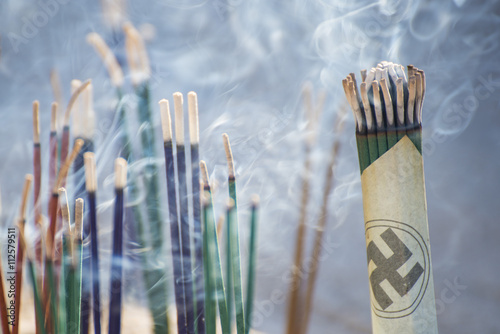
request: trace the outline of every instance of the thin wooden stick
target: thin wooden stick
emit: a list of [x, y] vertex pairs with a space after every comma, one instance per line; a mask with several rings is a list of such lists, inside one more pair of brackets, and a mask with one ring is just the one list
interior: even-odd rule
[[203, 270], [203, 239], [201, 225], [200, 179], [199, 150], [199, 133], [198, 104], [196, 92], [188, 92], [189, 127], [191, 156], [192, 192], [193, 214], [193, 234], [195, 257], [193, 277], [194, 287], [194, 298], [196, 314], [195, 314], [197, 333], [202, 334], [205, 332], [204, 316], [204, 287], [203, 283], [204, 279]]
[[181, 238], [178, 221], [177, 201], [177, 197], [175, 185], [175, 168], [172, 136], [171, 119], [168, 100], [163, 99], [159, 102], [160, 106], [164, 147], [166, 172], [166, 176], [168, 200], [171, 247], [173, 265], [174, 279], [174, 285], [175, 299], [177, 311], [177, 319], [178, 333], [187, 333], [186, 322], [184, 284], [182, 283], [183, 273], [183, 267], [181, 251]]
[[100, 35], [94, 32], [88, 34], [86, 39], [89, 44], [93, 46], [95, 50], [99, 55], [105, 66], [111, 79], [112, 84], [116, 87], [121, 87], [124, 81], [124, 77], [122, 69], [117, 60], [115, 56], [111, 50]]
[[98, 244], [97, 216], [96, 209], [96, 201], [97, 181], [95, 155], [91, 152], [87, 152], [84, 156], [86, 188], [89, 206], [89, 212], [91, 244], [92, 272], [92, 289], [93, 303], [92, 307], [93, 311], [93, 321], [95, 334], [101, 334], [100, 289], [99, 267]]
[[245, 318], [246, 322], [245, 329], [245, 333], [248, 334], [250, 333], [254, 297], [255, 281], [256, 252], [257, 244], [257, 215], [259, 203], [259, 197], [255, 194], [252, 199], [250, 226], [249, 258], [248, 263], [247, 282], [246, 305], [245, 312], [246, 310]]
[[[12, 334], [17, 334], [19, 331], [19, 311], [21, 306], [22, 282], [23, 273], [24, 255], [24, 250], [19, 240], [17, 249], [18, 249], [16, 261], [16, 271], [15, 292], [14, 303], [15, 313], [14, 324], [12, 330]], [[24, 232], [24, 228], [26, 220], [26, 212], [27, 204], [29, 193], [31, 189], [31, 185], [33, 180], [33, 175], [29, 174], [25, 175], [25, 180], [23, 188], [21, 204], [18, 219], [18, 228]]]
[[188, 334], [194, 332], [194, 323], [195, 317], [193, 293], [193, 278], [192, 274], [193, 270], [191, 258], [191, 225], [189, 221], [188, 194], [187, 188], [186, 167], [186, 148], [184, 144], [184, 123], [183, 100], [182, 94], [178, 92], [173, 94], [174, 101], [175, 115], [176, 158], [177, 166], [178, 183], [180, 214], [180, 225], [183, 271], [183, 280], [185, 297], [186, 317]]
[[303, 318], [301, 322], [300, 334], [306, 334], [308, 329], [310, 318], [312, 311], [312, 305], [318, 272], [324, 232], [326, 226], [328, 215], [328, 205], [330, 194], [334, 185], [335, 165], [337, 161], [340, 145], [340, 140], [338, 139], [343, 129], [343, 120], [346, 112], [346, 108], [342, 108], [337, 116], [335, 131], [337, 138], [333, 145], [330, 157], [330, 161], [328, 166], [324, 184], [325, 184], [323, 195], [322, 204], [315, 235], [314, 245], [312, 255], [312, 260], [307, 285]]
[[115, 159], [115, 207], [114, 216], [113, 239], [113, 246], [111, 272], [111, 277], [110, 288], [111, 286], [109, 313], [109, 334], [120, 334], [121, 330], [121, 313], [122, 301], [123, 251], [123, 220], [124, 198], [124, 191], [127, 181], [127, 162], [122, 158]]

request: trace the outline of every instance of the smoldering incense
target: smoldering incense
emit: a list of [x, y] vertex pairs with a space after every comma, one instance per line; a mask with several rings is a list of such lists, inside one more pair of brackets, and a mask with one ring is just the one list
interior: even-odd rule
[[249, 258], [248, 262], [247, 281], [246, 306], [245, 311], [246, 311], [245, 318], [246, 322], [245, 329], [245, 334], [250, 333], [252, 314], [253, 310], [253, 306], [255, 283], [255, 272], [256, 258], [257, 236], [257, 218], [259, 202], [259, 198], [255, 195], [252, 200], [250, 226]]
[[[16, 273], [15, 292], [16, 290], [14, 307], [15, 309], [15, 313], [14, 325], [12, 329], [12, 334], [17, 334], [19, 331], [19, 312], [21, 304], [22, 283], [23, 271], [24, 253], [22, 245], [20, 241], [18, 241], [16, 264]], [[33, 175], [29, 174], [25, 176], [25, 180], [23, 188], [21, 205], [18, 220], [18, 228], [24, 232], [24, 230], [26, 219], [26, 214], [27, 202], [33, 179]]]
[[197, 96], [195, 92], [188, 92], [189, 125], [191, 156], [192, 186], [193, 220], [193, 235], [195, 254], [194, 273], [193, 271], [194, 280], [194, 297], [196, 313], [195, 317], [197, 325], [197, 333], [202, 334], [205, 332], [204, 315], [204, 287], [203, 283], [204, 279], [203, 269], [204, 271], [203, 250], [203, 241], [201, 224], [200, 179], [199, 150], [199, 117]]
[[127, 182], [127, 163], [122, 157], [115, 160], [115, 203], [114, 216], [113, 239], [113, 246], [111, 272], [111, 277], [110, 288], [111, 286], [109, 313], [109, 334], [119, 334], [121, 330], [121, 306], [122, 302], [123, 248], [123, 219], [124, 197], [124, 188]]
[[177, 313], [178, 334], [187, 333], [186, 323], [184, 285], [182, 282], [183, 274], [183, 266], [181, 252], [181, 238], [178, 221], [177, 202], [177, 198], [175, 186], [175, 175], [172, 132], [170, 112], [168, 100], [162, 99], [160, 103], [162, 125], [164, 144], [165, 161], [169, 216], [169, 220], [171, 240], [171, 248], [173, 265], [174, 279], [174, 288]]
[[193, 308], [194, 305], [193, 294], [192, 263], [191, 258], [191, 235], [190, 237], [191, 227], [189, 221], [187, 181], [186, 172], [186, 153], [184, 139], [184, 125], [183, 102], [182, 94], [177, 92], [173, 96], [174, 100], [175, 118], [176, 155], [177, 171], [177, 183], [179, 195], [180, 218], [181, 250], [183, 269], [183, 281], [185, 297], [186, 317], [188, 333], [194, 333], [194, 326], [195, 314]]
[[228, 226], [228, 236], [230, 239], [229, 249], [231, 260], [231, 265], [232, 281], [235, 305], [236, 318], [237, 334], [245, 334], [245, 318], [242, 285], [240, 256], [239, 239], [239, 232], [237, 212], [237, 201], [236, 182], [233, 157], [228, 135], [223, 133], [223, 139], [228, 166], [228, 184], [229, 196], [231, 200], [231, 208], [228, 209], [228, 218], [227, 222]]
[[337, 138], [332, 147], [332, 151], [330, 155], [330, 161], [327, 169], [321, 209], [316, 230], [312, 256], [312, 261], [307, 280], [307, 288], [304, 303], [303, 319], [299, 322], [301, 326], [299, 334], [306, 334], [308, 329], [310, 318], [312, 311], [312, 304], [320, 262], [320, 255], [322, 247], [323, 237], [326, 227], [328, 215], [328, 204], [331, 191], [334, 185], [334, 173], [340, 146], [340, 140], [338, 139], [343, 129], [343, 120], [346, 108], [343, 108], [337, 116], [335, 131]]
[[[215, 278], [216, 292], [216, 296], [218, 304], [222, 333], [225, 334], [230, 334], [231, 330], [230, 316], [228, 313], [228, 307], [229, 301], [227, 297], [231, 295], [228, 289], [228, 294], [226, 294], [226, 288], [224, 283], [219, 244], [218, 237], [218, 227], [213, 229], [213, 235], [207, 235], [208, 243], [213, 240], [215, 251], [213, 261], [214, 265], [213, 266]], [[210, 186], [206, 163], [204, 161], [200, 161], [200, 169], [204, 187], [204, 192], [208, 197], [209, 204], [212, 209], [212, 217], [209, 218], [213, 221], [213, 225], [216, 222], [213, 210], [213, 198], [212, 191]], [[228, 277], [231, 275], [230, 271], [228, 271]]]
[[93, 312], [93, 316], [94, 330], [96, 334], [101, 334], [100, 297], [99, 261], [98, 250], [98, 236], [97, 225], [96, 202], [97, 179], [96, 172], [96, 165], [94, 153], [88, 151], [84, 156], [86, 188], [88, 199], [89, 212], [90, 230], [91, 244], [92, 284], [92, 294], [93, 302], [92, 306]]

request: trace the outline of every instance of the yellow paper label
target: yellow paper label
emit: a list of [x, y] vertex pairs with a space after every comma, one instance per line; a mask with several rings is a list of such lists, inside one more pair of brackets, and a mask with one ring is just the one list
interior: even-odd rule
[[373, 333], [409, 333], [430, 334], [437, 333], [437, 324], [431, 262], [422, 156], [410, 139], [406, 136], [393, 147], [363, 171], [361, 178], [362, 185], [371, 305]]

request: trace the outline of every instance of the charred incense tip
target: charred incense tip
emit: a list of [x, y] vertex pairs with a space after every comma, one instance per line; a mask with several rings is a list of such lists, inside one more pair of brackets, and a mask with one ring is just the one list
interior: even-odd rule
[[55, 133], [57, 130], [57, 118], [58, 104], [57, 102], [53, 102], [51, 106], [51, 118], [50, 127], [50, 131]]
[[229, 139], [228, 135], [225, 133], [222, 135], [223, 139], [224, 145], [228, 167], [228, 173], [229, 178], [233, 178], [235, 177], [234, 166], [233, 156]]
[[92, 45], [100, 57], [108, 71], [109, 75], [114, 86], [119, 87], [123, 86], [124, 77], [122, 69], [119, 64], [115, 56], [103, 39], [98, 33], [93, 32], [88, 34], [86, 39], [89, 44]]
[[75, 240], [82, 240], [83, 226], [84, 206], [84, 201], [82, 198], [78, 198], [75, 202], [75, 219], [74, 236]]
[[35, 144], [39, 144], [40, 142], [40, 133], [39, 114], [39, 102], [40, 101], [36, 100], [33, 103], [33, 140]]
[[21, 205], [20, 210], [19, 216], [20, 220], [25, 220], [26, 218], [26, 211], [29, 194], [31, 188], [31, 184], [33, 180], [33, 175], [29, 174], [25, 175], [25, 180], [23, 188]]
[[183, 104], [183, 97], [182, 93], [178, 92], [177, 92], [173, 94], [175, 114], [175, 127], [176, 145], [181, 147], [184, 143], [184, 127]]
[[163, 139], [165, 143], [173, 141], [172, 140], [172, 133], [171, 118], [169, 106], [169, 102], [167, 99], [163, 99], [159, 101], [162, 127]]
[[92, 152], [86, 152], [84, 155], [85, 178], [86, 188], [87, 191], [92, 193], [96, 191], [97, 187], [96, 169], [95, 154]]
[[57, 179], [54, 185], [53, 191], [54, 192], [52, 193], [57, 195], [58, 191], [59, 188], [63, 180], [65, 180], [68, 174], [69, 170], [81, 149], [84, 143], [85, 142], [81, 139], [77, 139], [74, 144], [71, 154], [69, 155], [64, 163], [60, 169]]
[[127, 163], [125, 159], [121, 158], [117, 158], [115, 161], [115, 188], [121, 190], [126, 187], [127, 179]]
[[199, 142], [199, 116], [198, 107], [197, 94], [192, 91], [188, 93], [188, 101], [189, 123], [189, 127], [190, 139], [191, 145], [197, 145]]
[[65, 126], [69, 126], [71, 112], [74, 104], [78, 98], [79, 96], [86, 88], [91, 82], [91, 80], [89, 79], [83, 83], [75, 90], [70, 99], [66, 108], [64, 118], [64, 124]]
[[66, 188], [62, 187], [58, 189], [59, 197], [59, 203], [62, 216], [63, 220], [63, 230], [65, 235], [69, 236], [71, 235], [70, 216], [69, 206], [68, 201]]
[[200, 169], [203, 182], [203, 186], [205, 187], [209, 186], [209, 177], [207, 167], [205, 161], [201, 160], [200, 163]]

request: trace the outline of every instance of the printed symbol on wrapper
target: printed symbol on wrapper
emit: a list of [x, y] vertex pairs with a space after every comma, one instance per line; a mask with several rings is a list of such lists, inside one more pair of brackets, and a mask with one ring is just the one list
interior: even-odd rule
[[400, 222], [387, 220], [372, 220], [365, 224], [367, 243], [367, 256], [371, 298], [373, 313], [382, 318], [401, 318], [409, 315], [417, 309], [426, 291], [430, 274], [430, 258], [427, 244], [419, 232], [409, 225]]

